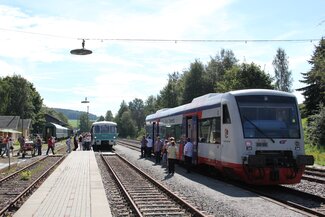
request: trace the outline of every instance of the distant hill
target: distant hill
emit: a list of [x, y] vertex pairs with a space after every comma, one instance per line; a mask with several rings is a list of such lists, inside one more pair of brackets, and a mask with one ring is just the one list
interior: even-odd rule
[[[68, 119], [73, 120], [78, 120], [81, 114], [85, 112], [83, 111], [79, 111], [67, 109], [56, 108], [52, 108], [56, 111], [64, 114]], [[99, 118], [96, 115], [89, 113], [89, 119], [92, 120], [96, 120]]]

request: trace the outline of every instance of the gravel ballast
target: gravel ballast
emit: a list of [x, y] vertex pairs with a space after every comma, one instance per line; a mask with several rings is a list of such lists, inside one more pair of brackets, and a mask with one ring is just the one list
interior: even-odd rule
[[185, 169], [176, 165], [175, 174], [172, 176], [165, 173], [165, 169], [159, 165], [154, 165], [153, 158], [152, 160], [144, 159], [140, 159], [139, 152], [130, 149], [119, 145], [114, 147], [116, 152], [127, 159], [167, 187], [173, 191], [178, 193], [182, 198], [189, 202], [194, 206], [203, 211], [207, 212], [213, 216], [305, 216], [301, 214], [277, 204], [251, 192], [238, 188], [226, 183], [207, 177], [194, 173], [187, 174]]

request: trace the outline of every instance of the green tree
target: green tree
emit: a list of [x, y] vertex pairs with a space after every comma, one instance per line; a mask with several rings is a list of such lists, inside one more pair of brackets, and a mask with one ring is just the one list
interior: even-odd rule
[[180, 74], [177, 72], [172, 73], [174, 74], [169, 74], [168, 77], [168, 82], [166, 86], [160, 91], [161, 101], [162, 107], [166, 108], [170, 108], [178, 106], [180, 103], [181, 92], [180, 87]]
[[10, 98], [8, 91], [9, 90], [9, 86], [8, 82], [7, 82], [0, 78], [0, 114], [2, 115], [6, 115], [6, 113]]
[[206, 80], [204, 79], [205, 75], [205, 70], [204, 66], [200, 61], [196, 60], [195, 59], [195, 63], [191, 63], [190, 68], [189, 70], [184, 72], [184, 76], [185, 81], [184, 86], [184, 90], [182, 96], [183, 96], [182, 103], [183, 104], [191, 102], [193, 98], [203, 95], [207, 93], [206, 88]]
[[272, 79], [270, 76], [260, 69], [260, 67], [253, 63], [249, 64], [244, 63], [239, 66], [234, 66], [229, 70], [227, 70], [224, 76], [224, 80], [217, 83], [217, 92], [225, 92], [233, 90], [248, 89], [253, 89], [257, 88], [266, 89], [273, 89], [272, 83]]
[[275, 76], [275, 89], [278, 90], [288, 92], [292, 92], [291, 85], [292, 87], [292, 82], [291, 71], [289, 71], [289, 63], [288, 58], [284, 50], [285, 49], [278, 48], [276, 55], [272, 63], [274, 68]]
[[302, 74], [304, 78], [301, 82], [305, 83], [307, 86], [304, 87], [296, 90], [303, 91], [302, 94], [305, 98], [304, 102], [307, 115], [315, 114], [318, 113], [319, 108], [319, 104], [321, 103], [325, 104], [325, 40], [323, 37], [320, 41], [318, 46], [316, 46], [313, 55], [309, 61], [308, 61], [312, 66], [311, 70], [307, 72]]
[[126, 111], [122, 114], [117, 127], [118, 127], [119, 136], [123, 138], [129, 137], [134, 138], [134, 137], [136, 134], [136, 127], [134, 122], [131, 116], [131, 112], [130, 111]]
[[157, 97], [156, 97], [152, 95], [150, 95], [145, 102], [144, 109], [145, 116], [146, 116], [150, 114], [155, 113], [159, 108], [157, 101]]
[[68, 119], [63, 113], [59, 112], [57, 114], [59, 118], [59, 120], [60, 120], [65, 123], [68, 123]]
[[206, 86], [207, 90], [207, 93], [211, 93], [215, 91], [216, 85], [218, 82], [223, 81], [223, 78], [226, 71], [230, 69], [237, 64], [238, 60], [236, 58], [232, 50], [228, 50], [222, 49], [221, 50], [214, 58], [211, 58], [207, 65], [206, 70], [206, 78], [207, 82]]
[[111, 111], [112, 110], [108, 110], [106, 113], [105, 117], [105, 121], [113, 121], [114, 119], [113, 115]]
[[79, 126], [80, 132], [89, 132], [90, 128], [90, 123], [88, 119], [87, 113], [83, 112], [80, 116], [79, 122]]
[[0, 84], [4, 85], [0, 89], [2, 89], [0, 98], [6, 100], [6, 105], [1, 105], [4, 106], [1, 110], [3, 111], [3, 115], [10, 115], [19, 116], [23, 118], [30, 118], [34, 121], [36, 115], [40, 110], [42, 106], [42, 99], [39, 94], [30, 82], [18, 75], [15, 75], [11, 77], [8, 76], [4, 78]]
[[325, 108], [323, 104], [320, 104], [319, 107], [319, 112], [313, 115], [312, 115], [308, 118], [307, 137], [308, 141], [313, 145], [320, 146], [325, 146]]
[[129, 111], [129, 109], [125, 101], [123, 100], [120, 105], [120, 108], [115, 118], [115, 122], [116, 122], [118, 123], [121, 118], [123, 113], [127, 111]]
[[140, 130], [143, 126], [145, 121], [144, 106], [143, 100], [141, 99], [135, 98], [133, 101], [129, 102], [129, 106], [128, 106], [131, 113], [131, 116], [136, 125], [137, 129], [137, 131], [141, 131]]
[[105, 121], [105, 120], [104, 116], [101, 115], [98, 119], [97, 121]]

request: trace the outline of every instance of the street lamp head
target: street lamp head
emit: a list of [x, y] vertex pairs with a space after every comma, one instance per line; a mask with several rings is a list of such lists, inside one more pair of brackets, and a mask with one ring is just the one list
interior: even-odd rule
[[84, 98], [86, 99], [80, 102], [83, 103], [89, 103], [91, 102], [87, 100], [87, 97]]
[[85, 55], [92, 54], [92, 51], [90, 50], [88, 50], [84, 48], [85, 46], [85, 41], [83, 38], [82, 45], [82, 49], [75, 49], [70, 51], [71, 54], [78, 55]]

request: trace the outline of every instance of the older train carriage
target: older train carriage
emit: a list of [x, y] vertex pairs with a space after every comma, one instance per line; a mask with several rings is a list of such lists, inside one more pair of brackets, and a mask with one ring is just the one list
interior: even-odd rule
[[248, 183], [264, 185], [277, 184], [291, 184], [300, 182], [305, 166], [313, 164], [314, 160], [312, 156], [305, 155], [303, 133], [299, 112], [295, 96], [289, 93], [271, 90], [253, 89], [247, 90], [233, 91], [221, 94], [215, 93], [205, 95], [194, 99], [191, 103], [173, 108], [160, 110], [146, 117], [146, 128], [153, 139], [157, 134], [164, 138], [172, 136], [177, 140], [178, 159], [183, 161], [183, 146], [187, 137], [191, 138], [194, 144], [193, 163], [211, 165], [226, 175], [236, 179], [242, 180]]
[[93, 150], [111, 150], [114, 144], [115, 145], [116, 144], [116, 140], [118, 135], [117, 130], [117, 125], [115, 122], [105, 121], [100, 121], [92, 124], [91, 131], [91, 136], [92, 140], [91, 145], [92, 143]]
[[52, 123], [49, 123], [45, 124], [43, 135], [44, 140], [47, 141], [48, 138], [52, 136], [59, 140], [67, 138], [71, 133], [71, 131], [69, 129], [58, 124]]

